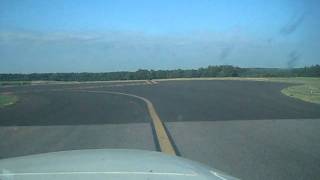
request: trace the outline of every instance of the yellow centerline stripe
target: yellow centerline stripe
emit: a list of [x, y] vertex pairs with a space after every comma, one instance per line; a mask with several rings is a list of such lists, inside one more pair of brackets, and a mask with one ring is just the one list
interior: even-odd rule
[[170, 140], [168, 134], [167, 134], [165, 129], [163, 123], [157, 113], [152, 103], [147, 99], [143, 97], [131, 94], [123, 93], [119, 92], [107, 91], [95, 91], [81, 90], [77, 90], [81, 92], [98, 93], [105, 93], [109, 94], [122, 95], [136, 98], [141, 100], [145, 102], [146, 103], [149, 114], [152, 120], [153, 124], [156, 134], [160, 147], [161, 152], [172, 155], [176, 155], [176, 153]]

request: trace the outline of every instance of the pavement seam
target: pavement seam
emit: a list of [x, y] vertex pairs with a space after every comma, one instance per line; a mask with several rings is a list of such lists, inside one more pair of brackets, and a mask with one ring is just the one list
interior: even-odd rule
[[157, 138], [156, 131], [154, 127], [153, 123], [151, 120], [150, 124], [152, 132], [153, 138], [155, 144], [155, 148], [157, 152], [158, 151], [161, 152], [160, 145]]

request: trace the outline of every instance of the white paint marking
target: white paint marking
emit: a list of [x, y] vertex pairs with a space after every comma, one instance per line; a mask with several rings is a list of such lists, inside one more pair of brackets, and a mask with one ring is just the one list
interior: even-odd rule
[[214, 175], [222, 180], [228, 180], [217, 173], [213, 171], [210, 170], [210, 173]]

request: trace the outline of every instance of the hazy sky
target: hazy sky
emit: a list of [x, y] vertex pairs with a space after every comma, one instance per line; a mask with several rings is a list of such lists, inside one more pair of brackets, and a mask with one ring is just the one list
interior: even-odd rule
[[121, 0], [108, 1], [86, 0], [0, 0], [0, 73], [61, 72], [93, 72], [146, 69], [196, 68], [211, 65], [219, 65], [226, 64], [244, 67], [298, 67], [320, 63], [320, 1], [314, 0], [236, 0], [232, 1], [224, 0], [161, 0], [157, 1]]

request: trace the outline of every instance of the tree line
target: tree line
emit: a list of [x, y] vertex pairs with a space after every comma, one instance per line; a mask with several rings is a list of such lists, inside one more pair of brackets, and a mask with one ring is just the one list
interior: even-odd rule
[[320, 65], [316, 65], [307, 67], [299, 68], [286, 69], [278, 68], [243, 68], [227, 65], [223, 65], [219, 66], [209, 66], [205, 68], [194, 69], [190, 69], [182, 70], [184, 69], [166, 70], [152, 70], [140, 69], [134, 72], [128, 71], [111, 72], [93, 73], [84, 72], [80, 73], [42, 73], [20, 74], [0, 74], [0, 81], [37, 81], [41, 80], [46, 81], [99, 81], [122, 80], [138, 80], [157, 79], [180, 78], [214, 77], [320, 77]]

